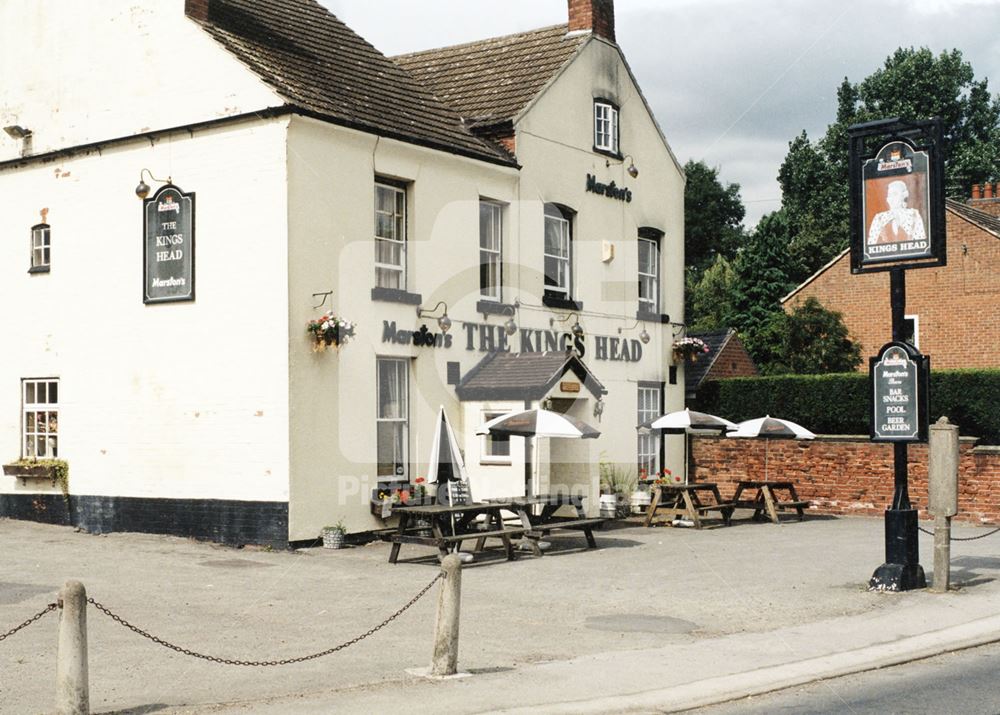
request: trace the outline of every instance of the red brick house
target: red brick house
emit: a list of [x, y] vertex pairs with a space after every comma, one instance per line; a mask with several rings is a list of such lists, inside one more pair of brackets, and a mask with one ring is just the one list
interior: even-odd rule
[[[1000, 209], [1000, 198], [995, 198], [991, 184], [982, 197], [974, 188], [972, 201], [965, 203], [949, 199], [946, 203], [947, 239], [947, 266], [910, 270], [906, 276], [906, 314], [915, 344], [923, 353], [931, 356], [933, 368], [973, 368], [1000, 367]], [[810, 297], [816, 297], [825, 308], [840, 312], [853, 340], [860, 343], [863, 357], [873, 355], [891, 336], [891, 322], [888, 272], [851, 275], [849, 250], [845, 250], [781, 300], [783, 308], [789, 311]], [[868, 362], [864, 360], [858, 370], [868, 370]]]
[[759, 371], [734, 329], [731, 328], [707, 333], [692, 334], [688, 336], [703, 340], [709, 348], [708, 354], [699, 357], [697, 361], [689, 363], [685, 369], [685, 380], [686, 396], [689, 400], [694, 398], [700, 386], [706, 381], [737, 377], [753, 377], [759, 375]]

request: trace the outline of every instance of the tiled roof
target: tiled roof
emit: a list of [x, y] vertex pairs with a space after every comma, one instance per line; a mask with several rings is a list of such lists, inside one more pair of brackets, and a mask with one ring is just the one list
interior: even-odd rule
[[951, 199], [946, 199], [946, 205], [947, 209], [985, 230], [1000, 238], [1000, 218], [991, 214], [972, 207], [965, 203]]
[[473, 135], [463, 125], [460, 116], [402, 69], [313, 0], [209, 0], [207, 21], [199, 21], [206, 31], [278, 92], [291, 105], [325, 120], [377, 134], [497, 163], [514, 163], [503, 150]]
[[606, 389], [586, 367], [575, 353], [550, 351], [516, 353], [498, 352], [490, 353], [465, 376], [456, 388], [456, 392], [461, 400], [508, 399], [539, 399], [545, 396], [567, 372], [572, 371], [591, 392], [599, 396], [607, 393]]
[[532, 31], [459, 45], [398, 56], [391, 59], [433, 90], [436, 96], [454, 108], [473, 126], [488, 126], [512, 119], [519, 114], [591, 36], [588, 32], [567, 35], [567, 25], [558, 25]]
[[695, 393], [710, 370], [720, 352], [734, 332], [731, 328], [699, 334], [691, 334], [687, 337], [699, 338], [704, 341], [709, 349], [709, 353], [700, 357], [697, 362], [689, 363], [685, 366], [685, 387], [687, 395]]

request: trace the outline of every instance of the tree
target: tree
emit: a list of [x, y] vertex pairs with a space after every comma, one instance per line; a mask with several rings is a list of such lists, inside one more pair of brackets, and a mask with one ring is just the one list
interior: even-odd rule
[[719, 254], [731, 260], [735, 255], [744, 238], [743, 220], [745, 216], [745, 210], [740, 197], [738, 184], [730, 183], [723, 186], [718, 177], [718, 169], [711, 168], [702, 162], [688, 161], [685, 167], [686, 179], [684, 203], [685, 221], [685, 264], [698, 280]]
[[717, 255], [714, 262], [703, 273], [700, 280], [695, 282], [690, 272], [687, 277], [687, 295], [689, 299], [689, 308], [687, 313], [690, 317], [688, 323], [688, 331], [694, 333], [708, 332], [729, 327], [732, 315], [735, 296], [735, 273], [731, 263], [722, 255]]
[[837, 118], [818, 142], [812, 142], [804, 132], [793, 140], [778, 175], [782, 191], [782, 208], [788, 219], [791, 237], [789, 249], [794, 260], [793, 278], [799, 283], [826, 263], [849, 243], [848, 171], [848, 127], [852, 124], [897, 116], [914, 120], [942, 117], [947, 194], [954, 197], [966, 197], [970, 184], [1000, 178], [1000, 99], [989, 92], [987, 79], [976, 81], [973, 69], [958, 49], [935, 56], [929, 49], [900, 48], [887, 58], [883, 66], [856, 85], [845, 78], [837, 92]]
[[788, 313], [776, 316], [767, 327], [772, 337], [780, 346], [778, 359], [762, 367], [766, 373], [818, 374], [854, 371], [861, 363], [860, 346], [851, 340], [840, 313], [825, 309], [815, 297], [811, 297]]

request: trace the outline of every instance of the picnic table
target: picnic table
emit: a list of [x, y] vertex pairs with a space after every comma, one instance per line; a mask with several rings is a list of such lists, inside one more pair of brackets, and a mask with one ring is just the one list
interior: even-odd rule
[[[402, 544], [414, 544], [437, 547], [442, 557], [448, 554], [452, 545], [460, 549], [463, 541], [476, 540], [475, 551], [482, 551], [487, 539], [498, 539], [502, 542], [508, 561], [517, 558], [510, 538], [523, 536], [526, 530], [520, 527], [510, 527], [504, 524], [501, 511], [514, 509], [509, 501], [499, 502], [458, 504], [450, 505], [441, 503], [400, 507], [393, 508], [393, 513], [400, 516], [397, 528], [380, 533], [381, 538], [392, 543], [389, 558], [390, 563], [396, 563]], [[427, 535], [413, 523], [419, 516], [429, 521], [431, 534]], [[479, 515], [485, 515], [485, 530], [473, 528]]]
[[[779, 512], [794, 508], [800, 521], [804, 518], [804, 509], [810, 507], [810, 502], [806, 500], [800, 500], [797, 494], [794, 483], [789, 481], [775, 481], [743, 480], [738, 482], [732, 501], [737, 508], [750, 508], [754, 509], [753, 519], [761, 519], [764, 514], [774, 523], [779, 523]], [[744, 497], [745, 492], [751, 493], [755, 492], [751, 498]]]
[[[668, 521], [680, 518], [688, 520], [697, 528], [702, 528], [702, 519], [708, 512], [719, 511], [724, 524], [728, 526], [735, 506], [732, 502], [724, 502], [721, 496], [716, 483], [703, 482], [703, 483], [656, 485], [653, 497], [646, 516], [645, 526], [651, 526], [655, 515], [660, 510], [665, 510]], [[711, 501], [703, 500], [703, 496], [711, 496]]]
[[[556, 530], [574, 530], [583, 531], [589, 548], [598, 548], [592, 530], [608, 520], [604, 518], [588, 518], [583, 506], [583, 495], [557, 494], [517, 497], [509, 499], [510, 509], [516, 513], [525, 532], [521, 543], [527, 545], [535, 555], [542, 555], [538, 543], [541, 538]], [[572, 516], [555, 516], [562, 507], [571, 507], [576, 513]]]

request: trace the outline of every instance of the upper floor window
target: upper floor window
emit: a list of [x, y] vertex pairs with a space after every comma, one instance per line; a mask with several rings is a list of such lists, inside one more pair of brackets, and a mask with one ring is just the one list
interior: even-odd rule
[[58, 379], [23, 379], [22, 384], [22, 456], [28, 458], [56, 458], [58, 454]]
[[375, 283], [377, 287], [401, 290], [406, 290], [406, 192], [404, 187], [380, 179], [375, 182], [375, 211], [374, 215], [375, 233]]
[[32, 227], [31, 232], [31, 260], [29, 272], [48, 272], [50, 268], [50, 244], [51, 230], [48, 224], [42, 223]]
[[483, 298], [499, 302], [501, 297], [502, 224], [502, 205], [485, 200], [480, 202], [479, 209], [480, 278], [480, 293]]
[[572, 283], [573, 265], [572, 261], [573, 233], [572, 214], [569, 210], [555, 204], [545, 204], [545, 295], [569, 299], [572, 294]]
[[903, 340], [906, 342], [919, 349], [919, 316], [915, 314], [911, 315], [904, 315], [904, 333]]
[[638, 307], [640, 311], [652, 313], [660, 313], [660, 233], [650, 229], [642, 229], [639, 234], [638, 241]]
[[615, 154], [619, 154], [619, 111], [617, 107], [609, 102], [597, 99], [594, 103], [594, 149]]

